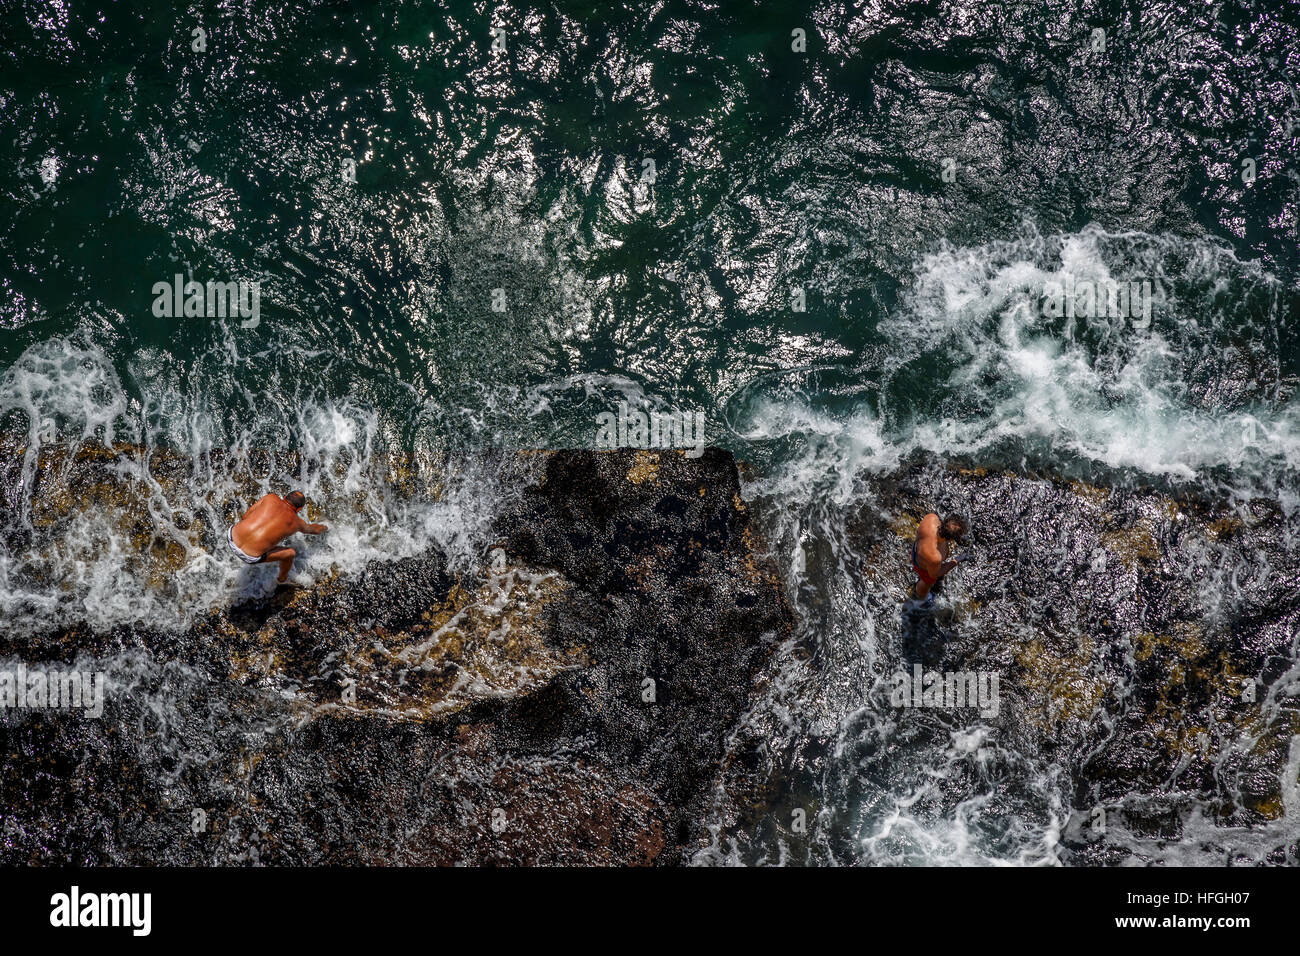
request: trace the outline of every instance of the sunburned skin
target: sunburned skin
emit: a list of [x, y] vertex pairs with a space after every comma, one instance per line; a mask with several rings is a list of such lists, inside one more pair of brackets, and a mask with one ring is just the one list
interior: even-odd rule
[[948, 560], [952, 546], [952, 542], [939, 536], [941, 521], [937, 513], [929, 513], [920, 521], [914, 553], [914, 568], [917, 572], [918, 578], [914, 591], [916, 599], [923, 599], [927, 597], [931, 589], [939, 580], [956, 566], [958, 562]]
[[298, 509], [276, 494], [267, 494], [250, 508], [230, 532], [230, 536], [236, 546], [248, 556], [262, 555], [263, 563], [279, 563], [280, 571], [277, 580], [282, 583], [286, 581], [296, 554], [293, 548], [277, 546], [286, 538], [293, 533], [319, 534], [329, 529], [327, 525], [309, 523], [302, 520]]

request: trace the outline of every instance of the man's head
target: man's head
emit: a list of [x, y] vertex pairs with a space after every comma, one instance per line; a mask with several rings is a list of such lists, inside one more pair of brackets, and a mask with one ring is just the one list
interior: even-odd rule
[[302, 492], [295, 490], [284, 496], [284, 501], [296, 510], [300, 510], [306, 503], [306, 499]]
[[965, 537], [969, 529], [968, 521], [962, 514], [950, 514], [942, 520], [939, 530], [939, 536], [945, 540], [954, 541], [960, 544], [965, 544]]

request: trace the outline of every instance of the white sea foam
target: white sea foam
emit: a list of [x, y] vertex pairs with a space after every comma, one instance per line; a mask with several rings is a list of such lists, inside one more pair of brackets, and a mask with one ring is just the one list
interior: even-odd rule
[[[0, 418], [25, 433], [22, 488], [6, 490], [19, 498], [19, 512], [5, 518], [11, 545], [0, 545], [0, 611], [10, 628], [38, 630], [81, 619], [96, 628], [135, 622], [178, 627], [205, 610], [273, 590], [274, 569], [243, 566], [226, 553], [224, 529], [263, 493], [302, 489], [330, 530], [321, 537], [294, 536], [298, 571], [316, 580], [331, 573], [356, 573], [372, 562], [417, 554], [436, 544], [458, 568], [476, 561], [499, 502], [495, 473], [475, 461], [439, 462], [391, 458], [378, 411], [353, 402], [314, 397], [275, 401], [271, 393], [252, 397], [239, 432], [223, 441], [211, 396], [150, 373], [147, 354], [130, 372], [145, 397], [133, 403], [103, 350], [60, 337], [32, 345], [0, 379]], [[61, 465], [43, 473], [37, 497], [65, 492], [73, 500], [82, 491], [69, 483], [71, 458], [81, 446], [110, 447], [120, 441], [106, 467], [124, 490], [118, 501], [78, 508], [51, 521], [49, 503], [32, 499], [32, 481], [41, 455]], [[390, 482], [389, 465], [396, 461], [439, 486], [438, 494], [400, 493]], [[191, 472], [180, 482], [159, 481], [150, 471], [149, 462], [179, 454]], [[297, 466], [290, 471], [257, 454], [266, 447], [297, 451]]]
[[[935, 412], [915, 414], [892, 438], [902, 446], [935, 452], [978, 454], [1011, 444], [1136, 472], [1179, 480], [1198, 480], [1205, 470], [1222, 466], [1275, 485], [1279, 474], [1300, 469], [1300, 409], [1278, 372], [1278, 356], [1271, 350], [1282, 316], [1279, 283], [1207, 240], [1110, 233], [1091, 226], [1079, 233], [1044, 237], [1032, 232], [1019, 240], [969, 248], [947, 247], [920, 260], [915, 284], [902, 309], [880, 325], [889, 342], [887, 379], [913, 381], [939, 398]], [[1149, 328], [1126, 317], [1053, 318], [1042, 310], [1044, 289], [1067, 282], [1126, 282], [1146, 278], [1160, 286]]]
[[[760, 491], [830, 494], [839, 501], [854, 495], [853, 475], [890, 470], [912, 452], [967, 456], [1016, 464], [1032, 458], [1060, 469], [1104, 467], [1114, 475], [1182, 482], [1228, 481], [1241, 494], [1285, 495], [1300, 466], [1300, 408], [1295, 383], [1282, 376], [1275, 343], [1283, 315], [1278, 282], [1208, 241], [1105, 232], [1092, 226], [1079, 233], [1044, 237], [1031, 231], [1022, 239], [973, 247], [946, 247], [918, 261], [913, 286], [878, 328], [888, 343], [883, 360], [861, 369], [862, 401], [831, 405], [806, 383], [807, 369], [760, 382], [729, 400], [726, 417], [737, 439], [760, 446], [778, 441], [793, 448]], [[1149, 327], [1136, 327], [1129, 317], [1053, 318], [1042, 311], [1043, 291], [1054, 283], [1128, 281], [1147, 276], [1160, 286]]]

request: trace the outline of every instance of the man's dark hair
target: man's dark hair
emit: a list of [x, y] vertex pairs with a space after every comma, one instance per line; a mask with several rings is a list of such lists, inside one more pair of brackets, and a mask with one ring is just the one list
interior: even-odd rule
[[285, 496], [283, 499], [295, 509], [301, 509], [306, 503], [306, 499], [302, 492], [295, 490]]
[[966, 518], [960, 514], [950, 514], [940, 523], [939, 536], [947, 540], [953, 540], [963, 544], [969, 528]]

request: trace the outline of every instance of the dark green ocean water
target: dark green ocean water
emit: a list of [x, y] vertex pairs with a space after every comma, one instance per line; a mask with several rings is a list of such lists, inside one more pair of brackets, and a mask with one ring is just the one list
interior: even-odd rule
[[[754, 465], [747, 484], [791, 589], [852, 605], [855, 583], [835, 561], [809, 570], [801, 551], [809, 538], [839, 543], [862, 476], [887, 471], [913, 455], [1267, 499], [1294, 516], [1300, 451], [1297, 221], [1300, 216], [1300, 7], [1286, 3], [809, 3], [510, 4], [205, 2], [188, 5], [4, 0], [0, 4], [0, 424], [28, 446], [115, 441], [194, 457], [200, 502], [156, 501], [155, 521], [189, 507], [218, 510], [255, 448], [303, 451], [297, 475], [255, 474], [267, 489], [293, 479], [332, 507], [356, 506], [314, 565], [352, 570], [432, 541], [472, 554], [492, 493], [470, 484], [432, 510], [394, 500], [376, 463], [396, 454], [473, 456], [484, 448], [593, 446], [598, 415], [624, 402], [650, 409], [704, 412], [706, 437]], [[194, 558], [181, 591], [158, 594], [103, 559], [103, 539], [58, 541], [64, 566], [16, 549], [0, 552], [0, 600], [12, 627], [179, 618], [232, 597], [231, 575]], [[1053, 317], [1041, 308], [1047, 290], [1065, 281], [1150, 283], [1155, 295], [1148, 323], [1129, 316]], [[153, 286], [183, 280], [259, 283], [256, 319], [155, 315]], [[1040, 826], [1013, 847], [980, 847], [945, 829], [883, 861], [1046, 859]], [[26, 521], [23, 483], [3, 489], [10, 524]], [[745, 845], [738, 859], [775, 858], [776, 850]], [[208, 466], [216, 450], [233, 450], [235, 465]]]

